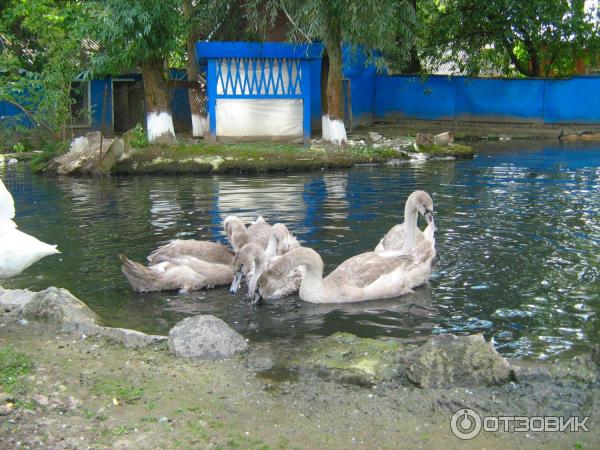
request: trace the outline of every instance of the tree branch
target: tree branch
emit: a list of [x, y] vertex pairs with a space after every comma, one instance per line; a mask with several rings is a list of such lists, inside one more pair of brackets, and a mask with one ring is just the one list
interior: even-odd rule
[[8, 103], [15, 107], [24, 113], [38, 129], [41, 126], [51, 133], [53, 137], [58, 139], [59, 135], [47, 124], [36, 119], [33, 114], [21, 105], [13, 101], [4, 98], [0, 100]]

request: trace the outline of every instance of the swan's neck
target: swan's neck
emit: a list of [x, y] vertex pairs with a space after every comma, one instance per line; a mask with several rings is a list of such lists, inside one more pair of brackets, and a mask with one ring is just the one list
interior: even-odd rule
[[405, 207], [404, 218], [404, 244], [402, 250], [408, 252], [414, 248], [416, 244], [416, 234], [417, 228], [418, 212], [416, 208], [411, 204], [407, 203]]
[[316, 303], [321, 303], [326, 293], [326, 291], [323, 280], [323, 262], [320, 256], [315, 252], [311, 250], [312, 253], [303, 253], [301, 258], [296, 259], [294, 266], [304, 265], [306, 269], [299, 291], [300, 298], [306, 301]]
[[252, 277], [248, 283], [248, 292], [249, 296], [252, 296], [256, 290], [256, 286], [259, 278], [266, 269], [266, 263], [265, 259], [263, 255], [257, 255], [254, 261], [254, 271]]
[[276, 251], [278, 243], [278, 239], [275, 235], [275, 233], [272, 233], [269, 239], [268, 245], [265, 251], [264, 256], [264, 257], [266, 261], [270, 261], [272, 258], [276, 256]]

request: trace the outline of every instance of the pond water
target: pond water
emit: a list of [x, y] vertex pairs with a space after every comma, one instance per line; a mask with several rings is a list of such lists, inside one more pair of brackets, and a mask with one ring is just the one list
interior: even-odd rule
[[[109, 325], [165, 334], [174, 323], [189, 315], [209, 313], [219, 316], [252, 341], [269, 341], [278, 346], [298, 346], [302, 341], [344, 330], [365, 337], [392, 336], [415, 342], [434, 333], [484, 333], [504, 355], [549, 358], [584, 352], [600, 340], [600, 217], [600, 146], [543, 142], [477, 143], [479, 153], [473, 161], [442, 161], [378, 167], [360, 166], [347, 171], [268, 176], [146, 177], [86, 179], [34, 177], [22, 165], [0, 166], [0, 174], [15, 198], [19, 228], [45, 241], [58, 244], [62, 254], [42, 260], [21, 275], [2, 283], [5, 287], [43, 289], [51, 285], [65, 287], [87, 303]], [[119, 252], [139, 261], [158, 246], [178, 237], [225, 241], [221, 225], [226, 214], [238, 214], [249, 221], [261, 213], [269, 222], [284, 222], [305, 245], [315, 249], [324, 257], [327, 273], [349, 256], [373, 249], [383, 234], [402, 219], [404, 200], [414, 188], [431, 192], [435, 205], [439, 261], [428, 284], [401, 298], [346, 305], [311, 305], [293, 297], [256, 308], [249, 306], [241, 295], [231, 297], [226, 287], [186, 294], [168, 293], [135, 294], [120, 271]]]

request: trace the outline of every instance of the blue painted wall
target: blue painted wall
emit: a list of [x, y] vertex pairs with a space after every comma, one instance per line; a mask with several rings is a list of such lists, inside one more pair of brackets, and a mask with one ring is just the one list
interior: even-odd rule
[[110, 77], [105, 79], [97, 80], [91, 80], [90, 85], [91, 121], [90, 129], [98, 131], [102, 129], [103, 122], [102, 119], [102, 112], [105, 92], [106, 94], [106, 98], [104, 114], [104, 131], [108, 133], [112, 133], [113, 129], [112, 98], [112, 85]]
[[412, 76], [377, 76], [375, 80], [375, 119], [381, 120], [402, 119], [484, 121], [491, 122], [554, 124], [566, 123], [575, 124], [600, 124], [600, 77], [577, 77], [562, 80], [548, 79], [492, 79], [459, 77], [431, 76], [425, 79]]
[[343, 78], [350, 80], [350, 93], [352, 120], [352, 126], [363, 125], [367, 125], [373, 122], [375, 102], [375, 80], [377, 73], [377, 69], [373, 64], [369, 64], [365, 52], [360, 48], [344, 45], [342, 50], [343, 66]]
[[544, 119], [545, 123], [600, 123], [600, 77], [578, 77], [567, 80], [545, 80], [544, 89], [544, 105], [543, 109]]
[[496, 121], [542, 123], [543, 118], [543, 108], [544, 80], [534, 79], [484, 79], [461, 77], [456, 77], [451, 81], [456, 90], [455, 97], [455, 115], [457, 120], [482, 121]]
[[412, 76], [378, 76], [375, 81], [375, 102], [374, 111], [376, 119], [386, 119], [399, 118], [441, 120], [454, 118], [456, 89], [449, 77], [431, 77], [426, 80]]

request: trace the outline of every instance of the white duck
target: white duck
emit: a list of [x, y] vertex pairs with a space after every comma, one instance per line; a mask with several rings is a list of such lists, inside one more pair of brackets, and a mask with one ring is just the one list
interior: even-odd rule
[[13, 220], [15, 216], [14, 199], [0, 178], [0, 279], [8, 278], [16, 275], [22, 272], [36, 262], [46, 256], [59, 253], [55, 245], [46, 244], [31, 236], [18, 230], [17, 226]]
[[[418, 190], [410, 194], [405, 204], [404, 215], [404, 223], [396, 225], [390, 229], [375, 248], [375, 252], [384, 252], [391, 251], [420, 258], [421, 253], [425, 251], [425, 257], [427, 257], [431, 247], [435, 252], [435, 242], [434, 238], [435, 226], [433, 215], [433, 202], [430, 196], [426, 191]], [[423, 232], [417, 227], [418, 213], [424, 216], [428, 224], [426, 228]]]
[[[234, 278], [230, 288], [232, 294], [237, 292], [241, 284], [242, 278], [246, 278], [248, 286], [248, 296], [253, 299], [258, 279], [267, 268], [282, 255], [295, 248], [299, 248], [300, 244], [284, 224], [279, 223], [272, 226], [269, 242], [266, 251], [257, 243], [252, 242], [245, 245], [236, 255], [233, 262]], [[271, 299], [278, 299], [297, 292], [304, 273], [304, 268], [300, 267], [286, 273], [271, 274], [276, 277], [277, 288], [266, 298]]]
[[395, 297], [410, 293], [413, 288], [425, 284], [431, 273], [431, 263], [436, 252], [431, 251], [430, 257], [416, 263], [411, 256], [403, 255], [398, 252], [370, 252], [357, 255], [347, 260], [325, 278], [323, 278], [323, 261], [316, 251], [302, 246], [283, 255], [266, 270], [257, 281], [256, 302], [263, 298], [269, 298], [277, 289], [281, 274], [288, 273], [296, 267], [305, 265], [306, 271], [299, 290], [300, 299], [313, 303], [344, 303]]

